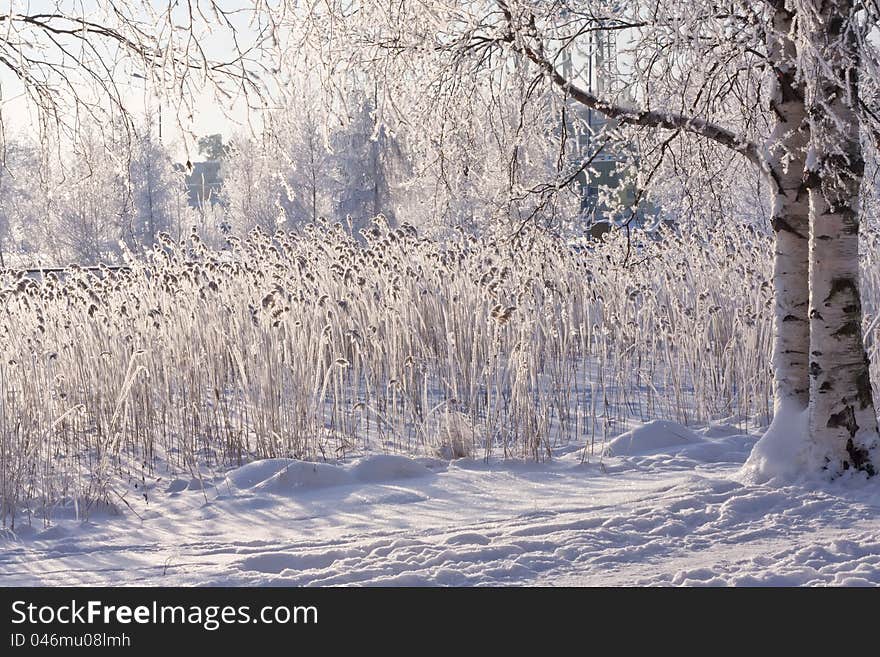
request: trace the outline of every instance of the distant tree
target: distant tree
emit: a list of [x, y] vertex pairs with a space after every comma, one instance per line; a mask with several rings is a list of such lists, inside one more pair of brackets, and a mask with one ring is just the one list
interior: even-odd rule
[[278, 180], [283, 192], [279, 201], [286, 211], [288, 223], [291, 227], [323, 217], [332, 217], [336, 183], [333, 156], [328, 147], [319, 94], [302, 81], [302, 87], [285, 99], [283, 109], [268, 113], [266, 118], [268, 126], [266, 147], [272, 154], [278, 170]]
[[[437, 114], [434, 125], [428, 126], [417, 120], [382, 128], [385, 134], [393, 133], [396, 138], [385, 142], [382, 156], [395, 207], [400, 215], [425, 229], [442, 232], [455, 225], [474, 231], [485, 231], [500, 227], [518, 229], [525, 221], [537, 218], [556, 229], [578, 213], [579, 194], [573, 186], [559, 186], [552, 180], [561, 167], [569, 167], [571, 158], [565, 155], [559, 144], [565, 113], [553, 110], [548, 99], [536, 99], [524, 105], [516, 93], [494, 97], [491, 85], [475, 79], [466, 97], [445, 108], [448, 114]], [[493, 108], [491, 112], [484, 111], [487, 104]]]
[[197, 144], [199, 154], [209, 161], [221, 161], [228, 153], [229, 147], [223, 143], [222, 135], [218, 134], [204, 136], [199, 138]]
[[371, 218], [383, 212], [393, 225], [394, 214], [390, 196], [391, 186], [388, 148], [390, 140], [384, 127], [375, 121], [373, 112], [374, 106], [367, 95], [356, 89], [347, 100], [347, 109], [342, 124], [334, 130], [331, 137], [337, 181], [336, 199], [334, 214], [339, 219], [351, 218], [356, 230], [366, 226]]
[[0, 268], [11, 266], [9, 259], [11, 254], [21, 250], [20, 239], [24, 229], [31, 220], [30, 209], [32, 205], [31, 200], [34, 194], [31, 176], [37, 172], [36, 159], [27, 146], [16, 142], [6, 144], [5, 164], [0, 169]]
[[[163, 109], [175, 111], [179, 126], [188, 134], [185, 122], [192, 118], [192, 100], [198, 92], [213, 87], [222, 103], [237, 95], [260, 101], [264, 90], [259, 73], [266, 70], [259, 60], [262, 43], [270, 36], [271, 26], [257, 16], [246, 32], [238, 29], [243, 16], [257, 7], [227, 7], [213, 0], [194, 0], [184, 3], [143, 0], [54, 0], [48, 3], [10, 0], [0, 20], [4, 34], [0, 42], [0, 67], [12, 74], [4, 82], [0, 97], [23, 95], [35, 113], [44, 151], [57, 150], [51, 157], [43, 158], [38, 180], [42, 207], [37, 234], [34, 226], [28, 227], [29, 240], [39, 233], [42, 253], [56, 252], [56, 258], [86, 258], [89, 262], [113, 256], [120, 238], [132, 243], [150, 239], [157, 224], [168, 220], [155, 212], [142, 213], [165, 183], [153, 176], [158, 170], [144, 153], [134, 152], [133, 166], [146, 167], [148, 182], [124, 189], [128, 156], [114, 147], [99, 148], [94, 134], [83, 138], [83, 132], [105, 128], [114, 133], [107, 140], [117, 140], [120, 128], [133, 137], [136, 123], [126, 104], [131, 77], [143, 79], [144, 90], [161, 97]], [[227, 54], [222, 61], [206, 57], [208, 40], [229, 37]], [[69, 171], [57, 171], [60, 154], [68, 148], [65, 139], [76, 152]], [[10, 240], [9, 220], [3, 220], [3, 243]], [[179, 207], [175, 219], [179, 226], [187, 208]], [[100, 159], [87, 163], [82, 154], [87, 151]], [[140, 223], [134, 215], [149, 218]]]
[[82, 128], [76, 142], [72, 160], [67, 167], [64, 184], [60, 186], [55, 205], [57, 214], [56, 239], [66, 247], [68, 256], [74, 261], [90, 265], [117, 260], [126, 234], [130, 205], [128, 179], [126, 167], [128, 140], [115, 138], [112, 130], [104, 131], [93, 125]]
[[26, 138], [6, 141], [4, 162], [0, 170], [0, 267], [36, 264], [52, 264], [56, 261], [58, 243], [51, 238], [54, 230], [54, 215], [49, 189], [59, 189], [60, 181], [56, 179], [57, 168], [45, 145], [37, 144]]
[[293, 228], [321, 217], [349, 224], [356, 231], [368, 224], [370, 219], [381, 213], [393, 223], [397, 200], [394, 187], [404, 156], [401, 145], [373, 120], [370, 101], [355, 88], [346, 98], [349, 108], [344, 120], [329, 126], [324, 120], [321, 103], [316, 101], [318, 93], [298, 93], [288, 98], [281, 109], [267, 113], [265, 130], [259, 139], [239, 136], [224, 161], [222, 196], [233, 232], [240, 233], [258, 225], [268, 233], [280, 228]]
[[282, 168], [274, 156], [268, 139], [256, 139], [243, 136], [237, 138], [222, 167], [223, 186], [220, 193], [226, 209], [230, 232], [244, 234], [256, 227], [271, 235], [278, 229], [286, 226], [288, 218], [286, 206], [290, 201], [283, 180]]
[[185, 203], [186, 189], [183, 171], [174, 165], [170, 154], [163, 144], [154, 138], [149, 123], [131, 138], [128, 162], [128, 172], [126, 196], [127, 205], [123, 237], [130, 248], [137, 250], [152, 247], [160, 232], [172, 232], [177, 220], [177, 214]]

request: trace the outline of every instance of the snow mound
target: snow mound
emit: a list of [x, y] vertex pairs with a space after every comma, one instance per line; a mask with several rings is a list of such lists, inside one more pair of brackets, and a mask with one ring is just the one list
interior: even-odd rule
[[433, 473], [422, 464], [407, 457], [388, 455], [377, 455], [364, 458], [353, 464], [343, 465], [301, 461], [293, 459], [268, 459], [251, 463], [231, 471], [226, 478], [228, 484], [237, 489], [276, 494], [283, 494], [298, 490], [308, 490], [328, 487], [361, 484], [379, 484], [390, 481], [424, 476]]
[[178, 478], [174, 478], [168, 485], [165, 491], [170, 494], [179, 493], [187, 489], [189, 482], [186, 480]]
[[770, 482], [781, 483], [795, 482], [812, 473], [822, 472], [824, 457], [809, 440], [808, 421], [808, 410], [802, 410], [792, 405], [777, 404], [772, 423], [766, 432], [755, 445], [751, 453], [739, 473], [740, 479], [746, 483], [761, 484]]
[[718, 438], [714, 438], [687, 446], [680, 450], [679, 455], [691, 459], [697, 463], [731, 463], [742, 464], [748, 456], [755, 442], [755, 437], [747, 434], [737, 433]]
[[238, 489], [249, 489], [267, 480], [291, 464], [296, 463], [294, 459], [267, 459], [249, 463], [229, 472], [226, 479], [227, 483]]
[[711, 423], [699, 433], [708, 438], [724, 438], [737, 435], [742, 435], [743, 431], [735, 425], [721, 422], [719, 423]]
[[700, 442], [702, 438], [690, 429], [680, 424], [665, 420], [655, 420], [622, 434], [611, 440], [605, 450], [605, 454], [609, 456], [624, 456], [644, 454], [658, 451], [672, 447], [682, 447]]
[[402, 456], [386, 455], [378, 455], [362, 459], [351, 470], [358, 481], [368, 483], [375, 483], [392, 480], [419, 477], [431, 474], [430, 470], [420, 463], [411, 459]]
[[351, 473], [345, 468], [332, 464], [297, 461], [291, 461], [288, 465], [266, 480], [254, 486], [253, 491], [276, 493], [286, 493], [299, 489], [312, 489], [349, 484], [353, 481]]

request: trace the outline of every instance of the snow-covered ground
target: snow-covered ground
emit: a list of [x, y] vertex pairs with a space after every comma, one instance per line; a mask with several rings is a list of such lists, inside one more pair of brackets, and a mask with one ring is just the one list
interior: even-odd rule
[[608, 457], [581, 464], [581, 451], [562, 451], [548, 463], [445, 461], [375, 454], [341, 466], [278, 460], [256, 462], [219, 476], [204, 489], [198, 480], [163, 480], [152, 490], [150, 503], [115, 513], [96, 513], [85, 523], [59, 513], [51, 527], [34, 526], [0, 538], [0, 585], [558, 585], [735, 584], [739, 585], [880, 584], [880, 493], [875, 482], [851, 480], [822, 484], [753, 484], [742, 467], [756, 439], [721, 424], [695, 432], [670, 422], [654, 422], [611, 440]]

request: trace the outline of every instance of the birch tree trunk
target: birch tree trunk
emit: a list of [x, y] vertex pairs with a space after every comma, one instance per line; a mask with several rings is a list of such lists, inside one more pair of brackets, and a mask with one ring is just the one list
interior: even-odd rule
[[877, 421], [862, 331], [862, 311], [859, 281], [859, 192], [864, 170], [857, 111], [859, 58], [853, 0], [810, 0], [804, 3], [810, 13], [809, 38], [814, 61], [810, 112], [812, 139], [806, 182], [809, 188], [811, 229], [810, 350], [810, 436], [816, 448], [825, 454], [827, 469], [835, 473], [852, 468], [874, 474], [880, 453]]
[[766, 144], [766, 156], [772, 194], [772, 224], [775, 234], [774, 284], [775, 298], [775, 326], [773, 354], [775, 405], [779, 416], [790, 416], [779, 412], [782, 407], [792, 412], [801, 412], [807, 409], [809, 402], [809, 355], [810, 327], [808, 315], [809, 303], [809, 203], [803, 181], [809, 133], [803, 86], [797, 75], [797, 53], [793, 32], [794, 13], [787, 10], [781, 0], [774, 9], [772, 25], [767, 38], [769, 60], [773, 63], [770, 105], [775, 121], [772, 132]]

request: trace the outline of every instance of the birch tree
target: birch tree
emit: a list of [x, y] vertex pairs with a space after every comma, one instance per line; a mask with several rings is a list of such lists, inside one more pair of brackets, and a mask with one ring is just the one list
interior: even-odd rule
[[[876, 419], [862, 337], [858, 268], [858, 193], [864, 169], [859, 136], [876, 125], [875, 116], [860, 98], [878, 59], [867, 35], [876, 21], [874, 6], [847, 0], [630, 1], [426, 0], [403, 2], [329, 0], [306, 10], [292, 0], [279, 20], [299, 36], [296, 46], [318, 52], [329, 80], [340, 71], [362, 70], [385, 79], [377, 110], [388, 124], [436, 126], [461, 103], [474, 79], [490, 84], [496, 96], [516, 92], [512, 81], [527, 76], [532, 82], [516, 99], [524, 106], [553, 88], [559, 109], [573, 102], [605, 116], [630, 141], [654, 142], [660, 161], [674, 150], [676, 141], [694, 141], [733, 152], [765, 176], [776, 237], [774, 279], [776, 317], [773, 359], [777, 416], [783, 421], [809, 409], [809, 434], [800, 441], [805, 450], [820, 456], [811, 463], [834, 474], [850, 468], [874, 474], [878, 443]], [[619, 64], [599, 86], [590, 68], [597, 36], [616, 39]], [[659, 162], [639, 160], [641, 186], [648, 187]], [[561, 189], [573, 179], [563, 170], [554, 185]]]
[[874, 475], [880, 455], [877, 421], [862, 330], [862, 309], [859, 278], [860, 189], [865, 169], [860, 130], [860, 75], [862, 54], [873, 56], [864, 39], [873, 24], [853, 0], [806, 0], [799, 7], [804, 33], [803, 76], [806, 81], [811, 137], [805, 180], [809, 193], [812, 234], [810, 254], [811, 279], [810, 294], [810, 431], [812, 439], [832, 451], [827, 457], [844, 468], [853, 467]]

